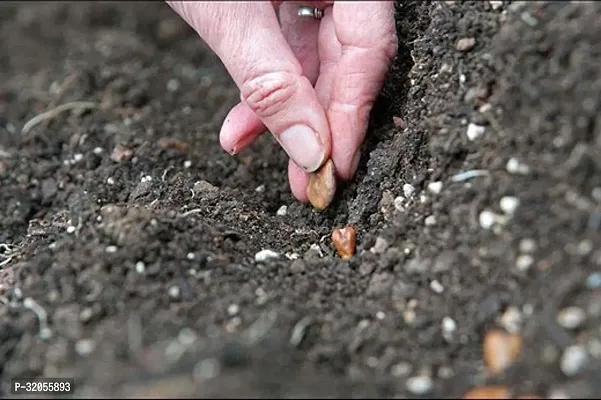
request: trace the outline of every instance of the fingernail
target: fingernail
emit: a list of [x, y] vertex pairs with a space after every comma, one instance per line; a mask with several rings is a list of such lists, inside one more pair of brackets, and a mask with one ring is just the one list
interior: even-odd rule
[[357, 171], [361, 156], [361, 153], [358, 149], [357, 152], [356, 152], [351, 165], [350, 174], [350, 178], [351, 178], [355, 175], [356, 171]]
[[317, 136], [317, 133], [307, 126], [301, 125], [295, 125], [282, 132], [279, 137], [279, 141], [281, 145], [294, 162], [306, 171], [313, 172], [321, 166], [324, 158], [324, 150]]

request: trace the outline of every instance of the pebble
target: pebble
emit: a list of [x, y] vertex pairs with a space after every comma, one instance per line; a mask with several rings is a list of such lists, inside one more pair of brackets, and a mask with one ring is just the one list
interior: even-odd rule
[[183, 165], [185, 169], [187, 169], [191, 168], [192, 164], [193, 163], [189, 160], [185, 160]]
[[406, 362], [401, 362], [391, 367], [391, 371], [392, 375], [396, 377], [400, 377], [409, 375], [409, 373], [411, 373], [412, 368], [411, 364], [410, 364]]
[[384, 252], [385, 252], [389, 245], [388, 241], [385, 239], [381, 237], [377, 237], [374, 245], [370, 250], [371, 253], [376, 254], [380, 254]]
[[432, 280], [430, 283], [430, 287], [435, 293], [440, 294], [444, 291], [444, 287], [436, 280]]
[[509, 173], [516, 174], [520, 174], [525, 175], [529, 173], [530, 169], [528, 165], [521, 163], [518, 159], [514, 158], [510, 158], [507, 163], [506, 165], [506, 169]]
[[140, 261], [138, 261], [135, 265], [135, 269], [138, 274], [143, 274], [145, 271], [145, 266], [144, 262]]
[[415, 191], [415, 187], [410, 184], [404, 184], [403, 187], [403, 192], [406, 199], [411, 199]]
[[107, 246], [105, 250], [108, 253], [116, 253], [118, 249], [116, 246]]
[[520, 252], [525, 253], [533, 253], [536, 249], [536, 243], [533, 239], [527, 238], [521, 240], [519, 244], [519, 248]]
[[483, 357], [488, 370], [491, 374], [498, 374], [510, 366], [516, 360], [520, 353], [521, 349], [521, 337], [516, 334], [507, 333], [500, 330], [492, 330], [486, 334], [483, 344]]
[[263, 262], [269, 259], [274, 258], [278, 258], [279, 254], [277, 252], [267, 249], [265, 249], [260, 251], [255, 254], [255, 261], [258, 262]]
[[584, 310], [578, 307], [567, 307], [561, 310], [560, 310], [557, 316], [557, 320], [558, 324], [567, 329], [576, 329], [584, 323], [586, 319], [586, 314]]
[[300, 259], [296, 259], [291, 263], [290, 268], [291, 272], [296, 273], [301, 273], [305, 271], [306, 269], [306, 264], [304, 260]]
[[255, 192], [260, 193], [266, 192], [265, 191], [266, 188], [264, 184], [261, 185], [255, 188]]
[[520, 311], [517, 307], [510, 306], [506, 310], [501, 317], [499, 322], [502, 327], [506, 330], [511, 333], [515, 333], [519, 331], [521, 327], [523, 319]]
[[455, 47], [458, 51], [462, 52], [466, 52], [470, 50], [475, 46], [476, 42], [475, 38], [474, 38], [468, 37], [470, 38], [462, 38], [458, 40]]
[[457, 330], [457, 325], [455, 321], [451, 317], [445, 316], [442, 320], [442, 325], [441, 323], [443, 333], [443, 337], [448, 340], [453, 333]]
[[601, 288], [601, 272], [597, 272], [589, 275], [586, 279], [585, 284], [588, 289], [596, 289]]
[[433, 389], [433, 382], [431, 378], [425, 374], [421, 376], [416, 376], [408, 378], [406, 384], [407, 390], [413, 394], [417, 395], [421, 395], [425, 394], [429, 392]]
[[176, 285], [172, 286], [168, 289], [168, 294], [170, 298], [174, 299], [178, 299], [180, 296], [180, 287]]
[[433, 215], [429, 215], [431, 216], [426, 217], [424, 221], [425, 225], [428, 226], [432, 226], [436, 224], [436, 217]]
[[428, 184], [428, 191], [429, 191], [434, 194], [439, 194], [442, 190], [443, 186], [443, 182], [439, 181], [435, 181]]
[[237, 315], [240, 309], [239, 305], [237, 304], [233, 304], [229, 305], [227, 310], [228, 314], [228, 315], [233, 316]]
[[515, 211], [519, 205], [519, 200], [517, 197], [511, 196], [505, 196], [500, 199], [500, 207], [503, 212], [507, 215], [512, 215], [516, 212]]
[[583, 346], [577, 345], [573, 345], [566, 348], [561, 357], [560, 362], [560, 369], [566, 376], [570, 377], [575, 375], [582, 371], [588, 362], [588, 354], [586, 350]]
[[483, 210], [479, 215], [479, 220], [480, 226], [484, 229], [491, 229], [496, 222], [497, 220], [497, 215], [491, 211], [489, 210]]
[[485, 132], [486, 128], [483, 126], [478, 125], [473, 123], [469, 123], [466, 131], [466, 135], [469, 140], [472, 141], [476, 140], [479, 137]]
[[96, 344], [93, 340], [89, 339], [81, 339], [76, 342], [75, 347], [76, 352], [81, 356], [86, 356], [92, 353], [95, 348]]
[[276, 214], [279, 216], [285, 216], [287, 213], [287, 206], [285, 205], [283, 205], [277, 210]]
[[404, 207], [405, 199], [401, 196], [397, 196], [393, 201], [393, 205], [396, 210], [402, 212], [406, 209]]
[[516, 267], [520, 272], [524, 272], [528, 271], [533, 264], [534, 263], [534, 259], [531, 255], [527, 254], [522, 254], [517, 257], [515, 263]]
[[76, 228], [73, 226], [69, 226], [67, 229], [67, 233], [71, 233], [70, 234], [75, 232]]

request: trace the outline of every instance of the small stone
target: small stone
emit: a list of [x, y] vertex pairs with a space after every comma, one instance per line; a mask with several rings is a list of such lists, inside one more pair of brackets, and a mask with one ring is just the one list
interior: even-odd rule
[[457, 325], [455, 321], [451, 318], [447, 316], [446, 316], [442, 319], [441, 328], [442, 326], [443, 336], [448, 342], [452, 337], [452, 335], [456, 332], [457, 328]]
[[518, 159], [514, 158], [510, 158], [506, 164], [506, 168], [509, 173], [527, 175], [530, 171], [530, 169], [528, 165], [521, 163]]
[[461, 52], [466, 52], [470, 50], [475, 46], [476, 42], [475, 38], [470, 37], [468, 38], [462, 38], [458, 40], [455, 46], [456, 50], [460, 51]]
[[485, 386], [473, 389], [466, 393], [463, 397], [463, 399], [510, 399], [510, 393], [509, 389], [503, 386], [494, 386]]
[[466, 131], [466, 135], [469, 140], [472, 141], [476, 140], [479, 137], [487, 130], [484, 126], [477, 125], [473, 123], [469, 123]]
[[481, 227], [488, 230], [491, 229], [496, 222], [497, 220], [497, 215], [491, 211], [489, 210], [483, 210], [479, 215], [479, 222]]
[[285, 205], [281, 205], [283, 206], [279, 207], [276, 213], [276, 215], [281, 216], [285, 216], [287, 213], [287, 206]]
[[391, 374], [396, 377], [400, 377], [409, 375], [411, 372], [412, 368], [411, 364], [410, 364], [406, 362], [401, 362], [391, 367]]
[[111, 245], [113, 246], [107, 246], [105, 250], [108, 253], [116, 253], [118, 249], [117, 246]]
[[561, 357], [560, 362], [560, 368], [564, 375], [570, 377], [576, 375], [584, 369], [588, 362], [589, 357], [587, 351], [583, 346], [577, 345], [573, 345], [566, 348]]
[[406, 125], [404, 120], [400, 117], [396, 116], [393, 116], [392, 119], [395, 126], [401, 129], [404, 129]]
[[431, 193], [435, 194], [435, 195], [440, 193], [442, 190], [443, 186], [443, 182], [439, 181], [437, 181], [429, 183], [427, 188]]
[[138, 261], [135, 265], [135, 269], [138, 274], [143, 274], [145, 271], [145, 266], [144, 262], [140, 261]]
[[403, 192], [406, 199], [411, 199], [415, 191], [415, 187], [410, 184], [404, 184], [403, 187]]
[[559, 311], [557, 316], [557, 320], [558, 324], [567, 329], [573, 330], [578, 328], [585, 322], [586, 318], [586, 314], [584, 310], [578, 307], [568, 307]]
[[240, 309], [239, 305], [237, 304], [231, 304], [228, 308], [227, 313], [228, 311], [228, 315], [233, 316], [237, 315]]
[[531, 255], [527, 254], [522, 254], [517, 257], [516, 260], [515, 264], [518, 271], [523, 272], [527, 272], [533, 264], [534, 263], [534, 259]]
[[190, 160], [186, 160], [183, 165], [185, 169], [189, 169], [192, 165], [192, 162]]
[[213, 195], [218, 192], [218, 188], [207, 181], [205, 180], [201, 180], [194, 183], [193, 188], [194, 192], [198, 195]]
[[430, 287], [434, 292], [439, 294], [443, 293], [444, 289], [444, 287], [436, 280], [432, 280], [430, 283]]
[[511, 365], [516, 360], [520, 353], [521, 349], [521, 337], [516, 334], [507, 333], [499, 330], [494, 330], [487, 333], [484, 339], [483, 348], [483, 357], [486, 365], [489, 372], [496, 375], [500, 373]]
[[536, 249], [536, 243], [533, 239], [525, 238], [520, 241], [519, 245], [519, 249], [521, 253], [533, 253]]
[[405, 198], [401, 196], [399, 196], [395, 198], [393, 202], [393, 205], [396, 210], [400, 212], [403, 212], [405, 209], [404, 202], [405, 204]]
[[370, 250], [371, 253], [376, 254], [380, 254], [387, 250], [389, 244], [388, 243], [385, 239], [381, 237], [377, 237], [374, 245]]
[[186, 258], [191, 261], [192, 260], [194, 260], [196, 256], [195, 257], [195, 253], [191, 252], [189, 252], [188, 254], [187, 252]]
[[73, 226], [69, 226], [67, 229], [67, 233], [69, 233], [70, 234], [75, 232], [76, 228]]
[[168, 289], [168, 293], [169, 297], [173, 299], [177, 299], [180, 297], [180, 293], [181, 291], [179, 286], [175, 285], [173, 286], [172, 286]]
[[522, 315], [520, 310], [513, 306], [509, 306], [500, 318], [499, 323], [504, 329], [511, 333], [515, 333], [519, 332], [523, 321]]
[[266, 185], [262, 184], [255, 188], [255, 192], [260, 193], [266, 192], [265, 191], [266, 187], [264, 186]]
[[436, 217], [433, 215], [429, 215], [431, 216], [426, 217], [424, 221], [425, 225], [428, 226], [432, 226], [436, 224]]
[[407, 390], [413, 394], [418, 395], [422, 395], [430, 392], [433, 388], [433, 382], [430, 376], [424, 375], [416, 376], [408, 378], [406, 384]]
[[516, 212], [515, 211], [519, 205], [519, 200], [517, 197], [511, 196], [505, 196], [500, 199], [500, 207], [503, 212], [507, 215], [512, 215]]
[[265, 262], [266, 260], [279, 257], [278, 253], [269, 249], [263, 249], [255, 254], [255, 261], [258, 262]]
[[80, 339], [82, 340], [78, 340], [75, 344], [75, 349], [77, 353], [81, 356], [86, 356], [92, 353], [95, 348], [96, 344], [93, 340], [89, 339]]
[[588, 289], [596, 289], [601, 288], [601, 272], [597, 272], [591, 274], [586, 278], [585, 285]]

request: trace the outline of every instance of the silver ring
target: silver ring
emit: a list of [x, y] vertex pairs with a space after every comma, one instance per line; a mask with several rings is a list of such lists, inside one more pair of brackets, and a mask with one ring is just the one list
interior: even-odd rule
[[310, 17], [318, 20], [322, 18], [324, 13], [322, 9], [310, 7], [308, 6], [300, 6], [298, 9], [297, 15], [300, 17]]

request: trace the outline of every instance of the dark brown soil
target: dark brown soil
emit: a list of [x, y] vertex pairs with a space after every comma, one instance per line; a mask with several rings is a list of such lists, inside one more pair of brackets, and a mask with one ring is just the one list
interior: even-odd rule
[[[220, 63], [164, 3], [1, 3], [0, 10], [0, 364], [3, 396], [9, 396], [9, 377], [75, 376], [78, 396], [261, 397], [459, 397], [475, 386], [502, 384], [515, 395], [536, 394], [542, 397], [593, 397], [601, 395], [601, 247], [601, 2], [521, 2], [495, 8], [487, 1], [460, 2], [401, 1], [396, 9], [400, 51], [375, 111], [357, 178], [339, 191], [336, 202], [323, 214], [295, 201], [288, 188], [285, 155], [268, 135], [236, 158], [219, 148], [219, 124], [240, 95]], [[522, 354], [505, 372], [492, 377], [483, 363], [482, 339], [494, 327], [520, 333]], [[329, 239], [332, 228], [351, 224], [358, 230], [357, 255], [347, 262], [338, 258]], [[60, 112], [23, 131], [27, 120], [71, 101], [81, 106]], [[265, 248], [279, 253], [281, 257], [257, 263], [254, 255]], [[486, 127], [480, 137], [470, 141], [466, 133], [471, 123]], [[475, 38], [473, 49], [457, 51], [458, 40]], [[573, 330], [557, 316], [582, 316]], [[486, 209], [499, 216], [496, 224], [486, 230]], [[520, 199], [513, 215], [505, 214], [511, 202], [504, 195]], [[409, 184], [416, 191], [399, 207]], [[456, 174], [478, 169], [477, 177]], [[286, 216], [276, 213], [285, 204]]]

